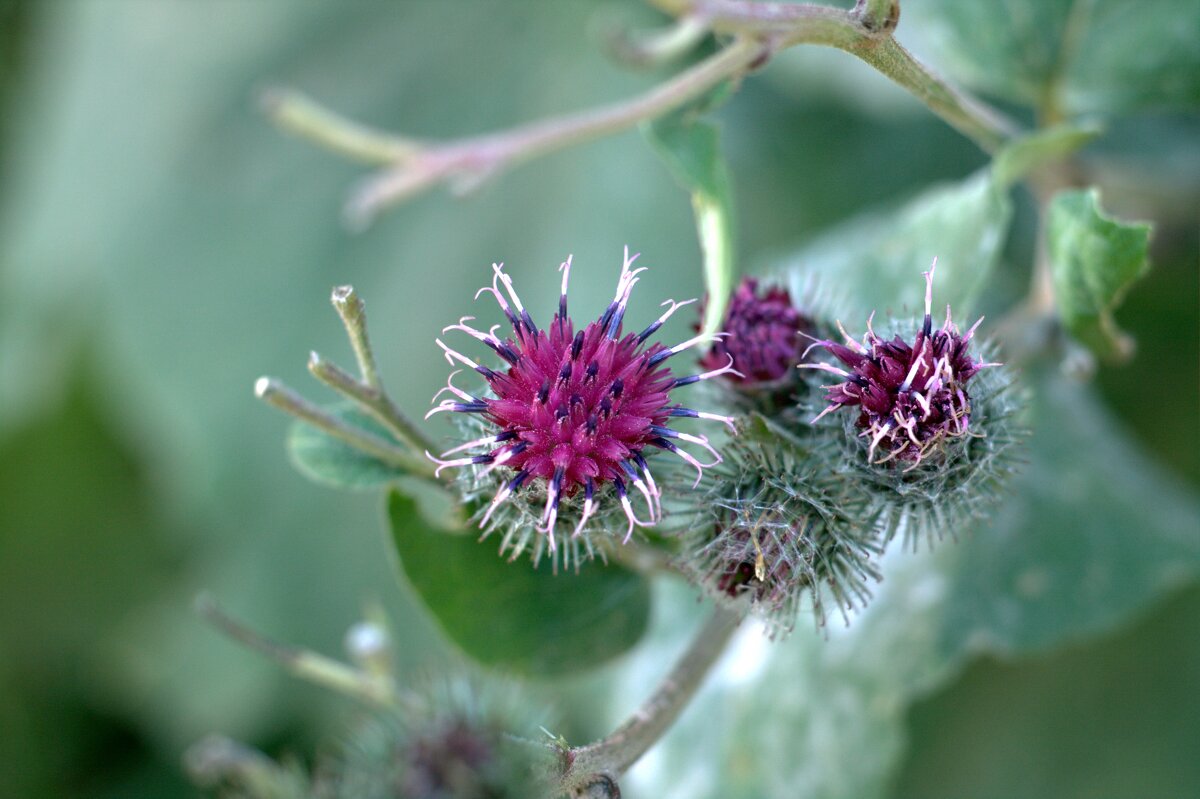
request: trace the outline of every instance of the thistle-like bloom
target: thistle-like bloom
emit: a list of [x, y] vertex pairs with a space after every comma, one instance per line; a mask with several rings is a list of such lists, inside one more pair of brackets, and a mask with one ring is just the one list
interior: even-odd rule
[[730, 375], [727, 379], [747, 387], [777, 383], [795, 374], [792, 370], [800, 360], [801, 352], [800, 332], [812, 331], [811, 321], [797, 310], [787, 289], [771, 285], [760, 295], [758, 291], [758, 280], [745, 277], [731, 298], [723, 328], [728, 337], [716, 341], [700, 362], [711, 369], [731, 358], [740, 375]]
[[[924, 320], [911, 345], [899, 334], [889, 341], [877, 337], [868, 318], [866, 334], [861, 344], [842, 331], [846, 344], [821, 339], [815, 343], [840, 360], [848, 370], [827, 364], [802, 364], [802, 368], [820, 369], [843, 378], [844, 382], [826, 387], [828, 405], [814, 420], [844, 407], [860, 407], [857, 425], [869, 441], [868, 460], [879, 464], [895, 460], [912, 462], [913, 466], [947, 442], [969, 434], [972, 409], [967, 384], [982, 368], [999, 365], [974, 361], [968, 351], [970, 340], [982, 320], [982, 316], [963, 336], [953, 323], [948, 305], [944, 325], [935, 331], [932, 326], [932, 284], [936, 262], [925, 274], [926, 286]], [[883, 454], [876, 460], [875, 451], [882, 448]]]
[[[627, 542], [635, 526], [650, 526], [661, 518], [661, 495], [646, 458], [656, 448], [678, 455], [697, 470], [697, 485], [704, 470], [722, 460], [705, 436], [678, 432], [668, 426], [673, 417], [712, 419], [733, 426], [732, 419], [670, 403], [673, 389], [734, 371], [731, 358], [724, 365], [699, 374], [676, 378], [665, 363], [672, 356], [712, 338], [701, 335], [669, 348], [647, 341], [683, 303], [667, 300], [664, 314], [639, 333], [623, 333], [623, 320], [630, 294], [642, 269], [630, 269], [635, 258], [626, 255], [613, 301], [597, 320], [576, 331], [567, 313], [567, 291], [571, 259], [561, 264], [562, 286], [558, 311], [546, 331], [539, 329], [523, 306], [501, 265], [493, 265], [493, 283], [476, 294], [491, 293], [512, 325], [513, 337], [504, 339], [469, 327], [470, 316], [442, 331], [459, 330], [484, 343], [507, 363], [501, 372], [479, 364], [437, 340], [449, 361], [462, 363], [484, 376], [494, 397], [474, 396], [452, 385], [453, 376], [445, 389], [456, 397], [441, 401], [428, 415], [443, 411], [480, 415], [496, 432], [450, 449], [439, 458], [431, 457], [442, 468], [480, 464], [488, 471], [502, 467], [513, 472], [496, 493], [480, 522], [484, 527], [495, 510], [515, 493], [539, 480], [546, 485], [546, 500], [539, 530], [548, 536], [551, 552], [555, 547], [555, 528], [561, 501], [583, 494], [583, 507], [573, 535], [579, 535], [596, 509], [600, 492], [611, 484], [628, 521]], [[646, 499], [648, 519], [636, 516], [629, 495], [630, 485]], [[675, 442], [686, 442], [707, 449], [714, 461], [703, 463]], [[445, 459], [473, 449], [485, 450], [480, 454]]]

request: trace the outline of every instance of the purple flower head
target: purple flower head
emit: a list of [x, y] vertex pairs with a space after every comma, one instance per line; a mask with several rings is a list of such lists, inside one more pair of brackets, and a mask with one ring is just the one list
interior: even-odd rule
[[729, 380], [748, 387], [778, 382], [795, 374], [793, 370], [800, 359], [801, 351], [799, 332], [812, 330], [811, 322], [795, 308], [787, 290], [777, 286], [769, 286], [761, 296], [758, 292], [758, 280], [745, 277], [733, 295], [723, 324], [727, 337], [717, 340], [700, 361], [703, 366], [713, 368], [732, 357], [734, 367], [742, 374], [730, 374]]
[[[493, 265], [493, 283], [479, 292], [492, 294], [513, 327], [513, 338], [503, 338], [468, 327], [469, 316], [444, 329], [464, 332], [488, 346], [505, 362], [504, 370], [492, 370], [438, 342], [452, 365], [456, 360], [484, 376], [494, 396], [481, 398], [453, 386], [453, 376], [445, 389], [456, 397], [439, 402], [427, 415], [445, 411], [480, 415], [496, 432], [453, 448], [433, 459], [441, 468], [481, 464], [488, 471], [503, 467], [513, 474], [495, 494], [480, 523], [485, 526], [495, 509], [516, 492], [540, 480], [546, 486], [546, 501], [539, 530], [548, 536], [551, 552], [555, 547], [554, 532], [561, 500], [582, 495], [585, 501], [573, 535], [578, 536], [595, 510], [599, 492], [611, 483], [629, 524], [626, 541], [635, 526], [650, 526], [661, 518], [661, 495], [646, 458], [656, 448], [674, 453], [697, 469], [697, 485], [704, 469], [722, 460], [705, 436], [677, 432], [668, 426], [673, 417], [690, 417], [720, 421], [732, 427], [732, 419], [672, 404], [669, 395], [676, 388], [734, 371], [731, 361], [701, 374], [675, 378], [666, 362], [671, 357], [712, 337], [698, 336], [670, 348], [647, 341], [682, 304], [668, 299], [666, 313], [639, 333], [623, 333], [622, 322], [630, 295], [642, 269], [634, 269], [627, 250], [614, 299], [600, 317], [577, 331], [567, 313], [567, 291], [571, 259], [561, 264], [562, 288], [558, 311], [546, 331], [538, 328], [522, 304], [501, 265]], [[650, 513], [647, 521], [636, 517], [628, 494], [630, 485], [644, 496]], [[678, 440], [705, 448], [716, 460], [705, 464], [677, 445]], [[483, 449], [481, 454], [447, 458], [473, 449]]]
[[[845, 345], [824, 339], [815, 342], [847, 366], [847, 370], [827, 364], [806, 364], [801, 366], [831, 372], [845, 381], [825, 388], [828, 405], [812, 422], [842, 407], [860, 407], [857, 425], [869, 441], [868, 460], [877, 463], [899, 460], [912, 462], [914, 466], [948, 440], [967, 436], [971, 418], [971, 399], [966, 386], [973, 376], [985, 367], [999, 365], [972, 360], [967, 348], [982, 316], [963, 336], [952, 322], [949, 305], [942, 328], [933, 330], [931, 312], [935, 262], [925, 274], [926, 286], [924, 321], [911, 344], [898, 334], [889, 341], [877, 337], [868, 318], [866, 335], [861, 343], [844, 333]], [[882, 448], [885, 453], [875, 461], [875, 451]]]

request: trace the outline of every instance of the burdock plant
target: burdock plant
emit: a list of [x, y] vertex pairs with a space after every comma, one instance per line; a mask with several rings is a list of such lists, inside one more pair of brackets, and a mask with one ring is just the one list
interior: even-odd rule
[[[484, 668], [526, 676], [556, 676], [597, 666], [633, 648], [649, 624], [650, 579], [673, 574], [711, 600], [710, 616], [640, 709], [593, 744], [572, 744], [557, 735], [530, 740], [512, 715], [488, 715], [471, 702], [444, 705], [398, 689], [395, 676], [366, 660], [349, 665], [269, 644], [216, 615], [218, 624], [305, 675], [388, 711], [370, 746], [359, 747], [327, 776], [281, 767], [236, 747], [200, 761], [203, 775], [253, 796], [370, 794], [406, 797], [619, 796], [621, 776], [670, 729], [744, 620], [754, 617], [771, 640], [802, 633], [801, 621], [860, 623], [895, 536], [924, 541], [969, 534], [967, 524], [1000, 496], [1016, 466], [1023, 392], [1001, 360], [1020, 361], [1048, 344], [1025, 335], [1048, 327], [1093, 346], [1114, 330], [1109, 313], [1127, 282], [1090, 280], [1068, 243], [1082, 240], [1091, 249], [1129, 232], [1074, 194], [1054, 207], [1074, 238], [1058, 236], [1035, 265], [1031, 298], [997, 325], [998, 342], [984, 342], [979, 321], [960, 331], [948, 306], [942, 324], [934, 324], [934, 267], [925, 272], [924, 312], [911, 320], [916, 272], [946, 246], [942, 269], [956, 310], [971, 302], [997, 256], [1011, 185], [1046, 164], [1061, 165], [1092, 133], [1071, 128], [1022, 136], [1014, 124], [924, 67], [894, 39], [900, 9], [894, 0], [862, 0], [847, 10], [800, 4], [655, 0], [677, 20], [664, 34], [626, 41], [624, 52], [642, 63], [666, 63], [707, 43], [711, 51], [649, 92], [624, 102], [487, 135], [448, 142], [416, 141], [361, 127], [290, 93], [272, 93], [268, 110], [284, 128], [382, 167], [351, 196], [347, 216], [362, 226], [387, 207], [438, 184], [469, 191], [525, 159], [639, 125], [688, 192], [696, 215], [707, 295], [693, 336], [669, 347], [656, 338], [686, 303], [668, 299], [654, 321], [626, 327], [630, 299], [643, 271], [626, 250], [612, 299], [596, 319], [578, 323], [568, 311], [572, 256], [561, 263], [558, 311], [546, 323], [526, 309], [505, 266], [494, 264], [484, 289], [508, 322], [504, 333], [463, 316], [435, 341], [455, 370], [426, 415], [430, 425], [455, 419], [452, 442], [442, 447], [386, 391], [368, 335], [364, 301], [347, 285], [332, 294], [358, 363], [355, 375], [314, 352], [308, 369], [341, 400], [322, 407], [269, 377], [255, 384], [259, 398], [300, 419], [289, 443], [298, 466], [317, 480], [349, 488], [384, 488], [397, 566], [452, 643]], [[951, 202], [917, 205], [906, 222], [937, 230], [907, 249], [877, 231], [838, 243], [854, 256], [815, 276], [803, 262], [783, 276], [737, 279], [730, 176], [719, 156], [717, 129], [703, 119], [780, 50], [803, 43], [838, 47], [885, 73], [996, 159], [972, 181], [961, 203], [984, 203], [972, 220], [989, 235], [940, 235]], [[853, 317], [831, 303], [811, 308], [796, 287], [816, 278], [849, 308], [889, 308], [891, 318]], [[1035, 181], [1043, 216], [1071, 170], [1054, 167]], [[743, 773], [769, 771], [749, 745], [737, 755]], [[865, 326], [856, 339], [838, 319]], [[1073, 302], [1056, 307], [1054, 289]]]

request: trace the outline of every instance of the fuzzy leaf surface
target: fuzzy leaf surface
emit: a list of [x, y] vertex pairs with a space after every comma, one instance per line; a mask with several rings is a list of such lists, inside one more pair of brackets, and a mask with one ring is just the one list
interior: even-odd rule
[[1078, 339], [1103, 358], [1116, 359], [1131, 354], [1132, 341], [1116, 327], [1112, 314], [1131, 285], [1144, 275], [1149, 267], [1147, 256], [1151, 226], [1146, 223], [1128, 223], [1108, 217], [1100, 208], [1098, 190], [1060, 192], [1052, 201], [1049, 210], [1048, 238], [1058, 310], [1064, 325]]
[[916, 36], [926, 42], [936, 62], [952, 76], [984, 92], [1036, 107], [1044, 104], [1051, 93], [1071, 112], [1124, 112], [1147, 108], [1194, 107], [1200, 96], [1200, 5], [1188, 0], [1158, 0], [1134, 4], [1119, 0], [966, 0], [914, 0], [905, 4], [900, 37]]
[[401, 571], [446, 635], [465, 653], [484, 665], [504, 671], [533, 676], [555, 676], [592, 669], [626, 651], [639, 641], [646, 629], [650, 608], [649, 585], [644, 578], [618, 565], [589, 562], [577, 572], [552, 573], [548, 558], [535, 568], [523, 560], [512, 564], [501, 557], [493, 541], [478, 541], [473, 533], [458, 534], [433, 527], [419, 511], [414, 500], [394, 490], [387, 497], [387, 517]]
[[1027, 466], [992, 521], [929, 550], [913, 553], [894, 546], [883, 559], [884, 577], [871, 604], [846, 627], [831, 626], [826, 637], [800, 628], [790, 639], [771, 645], [752, 627], [739, 635], [725, 664], [664, 743], [654, 768], [635, 769], [630, 783], [643, 795], [675, 798], [702, 796], [790, 799], [801, 784], [807, 797], [883, 797], [904, 749], [903, 727], [907, 705], [954, 677], [969, 656], [985, 651], [1007, 654], [1030, 653], [1112, 629], [1168, 591], [1195, 580], [1200, 571], [1200, 509], [1195, 498], [1139, 452], [1089, 392], [1047, 371], [1032, 410], [1033, 437]]
[[921, 275], [937, 257], [934, 308], [952, 304], [956, 315], [969, 315], [971, 307], [998, 260], [1012, 214], [1011, 202], [995, 180], [991, 168], [984, 168], [959, 183], [937, 186], [924, 192], [890, 212], [867, 213], [828, 230], [795, 255], [780, 262], [774, 270], [783, 275], [794, 297], [810, 296], [814, 282], [818, 293], [836, 292], [829, 300], [853, 334], [872, 311], [907, 316], [921, 310], [925, 287]]

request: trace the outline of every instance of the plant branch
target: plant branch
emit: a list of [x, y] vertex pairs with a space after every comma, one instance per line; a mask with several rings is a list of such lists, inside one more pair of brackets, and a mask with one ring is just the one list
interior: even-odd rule
[[370, 344], [367, 328], [365, 304], [350, 284], [334, 288], [330, 300], [342, 320], [358, 363], [361, 380], [356, 380], [330, 362], [321, 359], [315, 352], [310, 355], [309, 371], [320, 380], [357, 403], [384, 425], [397, 439], [418, 453], [434, 449], [434, 445], [415, 423], [410, 420], [390, 398], [383, 386]]
[[699, 630], [688, 648], [651, 696], [626, 722], [601, 741], [571, 750], [568, 755], [570, 764], [561, 781], [561, 789], [568, 794], [586, 789], [595, 784], [615, 786], [617, 779], [661, 738], [689, 703], [725, 649], [743, 616], [718, 606]]
[[375, 164], [389, 164], [411, 157], [421, 148], [420, 143], [362, 125], [321, 106], [299, 92], [283, 89], [269, 89], [261, 95], [260, 104], [270, 119], [282, 129], [353, 159]]
[[765, 54], [763, 44], [747, 37], [739, 37], [728, 46], [671, 79], [632, 99], [565, 116], [551, 118], [497, 133], [422, 146], [390, 167], [364, 181], [352, 195], [347, 205], [347, 215], [352, 224], [365, 225], [382, 209], [445, 181], [455, 193], [464, 193], [476, 188], [488, 179], [531, 158], [626, 130], [645, 120], [657, 118], [696, 98], [723, 80], [741, 74]]
[[994, 152], [1017, 131], [1016, 126], [999, 113], [942, 79], [918, 61], [894, 39], [893, 33], [899, 21], [899, 3], [895, 0], [860, 0], [852, 10], [844, 10], [815, 4], [756, 2], [749, 0], [651, 0], [655, 5], [672, 14], [692, 14], [704, 17], [715, 31], [738, 34], [777, 37], [779, 49], [799, 44], [815, 44], [836, 47], [858, 57], [911, 93], [937, 115], [989, 153]]
[[279, 381], [272, 378], [262, 377], [255, 384], [255, 395], [268, 404], [296, 418], [321, 430], [346, 444], [396, 467], [420, 474], [432, 473], [428, 462], [409, 451], [398, 447], [379, 437], [346, 422], [308, 401]]
[[266, 638], [227, 614], [210, 596], [201, 594], [194, 602], [196, 612], [227, 636], [275, 661], [296, 676], [372, 704], [387, 707], [413, 707], [413, 700], [398, 689], [390, 675], [373, 674], [313, 652], [285, 645]]

